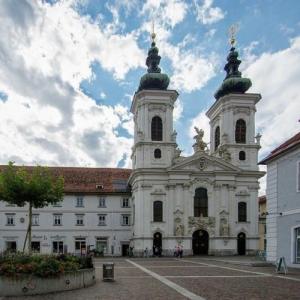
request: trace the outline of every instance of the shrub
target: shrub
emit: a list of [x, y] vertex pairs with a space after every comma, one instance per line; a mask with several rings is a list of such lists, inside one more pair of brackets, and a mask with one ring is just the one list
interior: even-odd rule
[[49, 255], [32, 255], [32, 256], [21, 254], [15, 254], [13, 255], [4, 255], [0, 256], [0, 276], [19, 276], [22, 274], [30, 274], [44, 278], [47, 277], [55, 277], [60, 275], [66, 272], [71, 272], [86, 268], [92, 268], [93, 266], [91, 257], [79, 257], [68, 255], [61, 255], [57, 256]]

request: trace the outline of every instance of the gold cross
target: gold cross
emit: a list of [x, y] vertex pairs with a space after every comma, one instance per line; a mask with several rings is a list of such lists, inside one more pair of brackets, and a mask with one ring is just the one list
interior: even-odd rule
[[154, 31], [154, 20], [152, 20], [152, 31], [151, 36], [152, 42], [155, 42], [155, 39], [156, 35]]
[[239, 28], [238, 24], [235, 24], [231, 25], [228, 31], [229, 33], [229, 42], [232, 47], [235, 46], [236, 42], [236, 35], [239, 29]]

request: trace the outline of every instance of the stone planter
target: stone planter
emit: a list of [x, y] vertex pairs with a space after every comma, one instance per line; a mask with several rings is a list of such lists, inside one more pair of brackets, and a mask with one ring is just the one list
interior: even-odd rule
[[74, 272], [66, 273], [56, 278], [41, 278], [34, 276], [23, 275], [17, 278], [13, 278], [2, 276], [0, 276], [0, 296], [19, 296], [28, 295], [45, 294], [55, 292], [71, 290], [88, 287], [95, 283], [95, 269], [84, 269]]

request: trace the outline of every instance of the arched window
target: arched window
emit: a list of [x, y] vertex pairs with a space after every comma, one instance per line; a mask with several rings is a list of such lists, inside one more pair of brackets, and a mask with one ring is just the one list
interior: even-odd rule
[[162, 201], [154, 201], [153, 204], [153, 221], [156, 222], [162, 222], [163, 220], [163, 205]]
[[151, 139], [154, 141], [162, 141], [162, 134], [163, 130], [162, 121], [160, 117], [156, 116], [152, 118], [151, 127]]
[[159, 159], [161, 158], [161, 150], [159, 149], [155, 149], [154, 152], [154, 158]]
[[240, 119], [236, 121], [235, 136], [236, 143], [246, 143], [246, 122], [242, 119]]
[[207, 217], [208, 215], [208, 202], [207, 189], [203, 188], [198, 188], [195, 190], [194, 203], [194, 217], [201, 217], [199, 216]]
[[238, 222], [246, 222], [247, 220], [247, 203], [245, 202], [239, 202], [238, 205]]
[[239, 154], [239, 160], [243, 161], [246, 160], [246, 153], [244, 151], [240, 151]]
[[220, 128], [218, 125], [215, 130], [215, 150], [217, 150], [217, 149], [220, 144]]

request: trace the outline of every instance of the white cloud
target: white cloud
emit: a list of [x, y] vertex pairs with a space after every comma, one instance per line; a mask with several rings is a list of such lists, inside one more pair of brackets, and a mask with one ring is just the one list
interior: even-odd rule
[[175, 89], [189, 93], [194, 91], [199, 90], [207, 84], [207, 83], [215, 74], [216, 58], [215, 60], [214, 54], [208, 57], [201, 54], [201, 52], [195, 49], [191, 50], [186, 50], [182, 51], [177, 47], [176, 47], [170, 45], [164, 48], [164, 50], [167, 54], [168, 58], [171, 59], [172, 64], [173, 68], [173, 74], [171, 77], [171, 86]]
[[179, 99], [177, 99], [177, 102], [176, 100], [173, 112], [173, 118], [174, 122], [178, 121], [181, 118], [183, 110], [183, 105], [181, 100]]
[[180, 0], [147, 0], [142, 9], [142, 15], [150, 15], [153, 20], [159, 20], [161, 24], [165, 26], [169, 26], [173, 28], [176, 25], [183, 21], [186, 15], [188, 7], [184, 1]]
[[[72, 7], [73, 1], [61, 1], [52, 5], [39, 1], [22, 1], [12, 0], [1, 3], [0, 10], [1, 25], [0, 33], [0, 90], [7, 95], [7, 102], [0, 102], [0, 162], [5, 164], [9, 160], [14, 160], [18, 163], [31, 164], [37, 163], [50, 165], [115, 166], [122, 160], [129, 166], [132, 142], [132, 138], [118, 136], [118, 127], [122, 127], [129, 131], [131, 118], [127, 108], [120, 105], [114, 107], [96, 104], [93, 100], [80, 92], [79, 85], [82, 80], [90, 78], [92, 74], [90, 66], [92, 62], [98, 61], [104, 69], [111, 72], [116, 79], [122, 79], [128, 71], [141, 65], [144, 61], [143, 51], [137, 46], [135, 33], [129, 33], [125, 35], [109, 34], [106, 26], [90, 22], [88, 18], [80, 16]], [[130, 61], [125, 53], [131, 53], [133, 57]]]
[[213, 3], [213, 0], [202, 0], [199, 2], [198, 0], [194, 0], [194, 3], [196, 11], [196, 17], [197, 21], [205, 25], [207, 25], [215, 23], [221, 20], [225, 17], [225, 12], [223, 12], [221, 8], [217, 7], [212, 7]]
[[264, 53], [260, 56], [245, 70], [244, 75], [252, 80], [253, 86], [250, 91], [257, 92], [262, 94], [262, 98], [257, 107], [257, 128], [262, 134], [262, 144], [261, 157], [267, 155], [270, 151], [281, 143], [289, 138], [300, 130], [300, 123], [298, 122], [300, 114], [300, 97], [299, 93], [300, 79], [300, 37], [291, 40], [290, 47], [273, 53]]
[[103, 92], [100, 93], [100, 98], [103, 99], [105, 99], [107, 97], [105, 93]]

